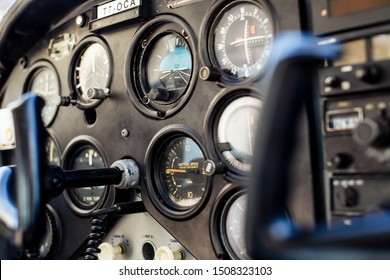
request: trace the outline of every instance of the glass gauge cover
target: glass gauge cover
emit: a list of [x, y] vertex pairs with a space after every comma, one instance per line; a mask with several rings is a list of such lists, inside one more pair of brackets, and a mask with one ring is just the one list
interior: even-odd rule
[[211, 51], [214, 55], [215, 62], [222, 71], [223, 75], [232, 80], [239, 81], [247, 79], [258, 75], [264, 67], [270, 54], [273, 38], [274, 28], [270, 14], [263, 6], [249, 2], [239, 2], [228, 5], [218, 16], [213, 25], [213, 30], [210, 40], [212, 44]]
[[245, 231], [244, 233], [245, 226], [248, 194], [242, 194], [233, 196], [227, 204], [222, 213], [222, 225], [221, 223], [222, 231], [222, 238], [228, 251], [232, 258], [237, 259], [249, 259], [245, 243]]
[[178, 210], [182, 210], [190, 208], [198, 204], [203, 196], [206, 194], [207, 178], [202, 172], [203, 164], [205, 160], [203, 153], [199, 146], [190, 137], [178, 137], [166, 144], [160, 155], [158, 168], [156, 169], [158, 173], [156, 177], [161, 186], [161, 194], [162, 196], [170, 206]]
[[174, 33], [167, 33], [157, 39], [149, 45], [142, 63], [146, 75], [142, 78], [143, 86], [145, 92], [149, 99], [161, 104], [169, 104], [178, 100], [186, 90], [189, 84], [192, 74], [192, 56], [191, 51], [186, 41], [181, 35]]
[[101, 100], [90, 99], [87, 94], [89, 88], [97, 88], [106, 91], [110, 81], [111, 71], [111, 66], [110, 57], [105, 47], [101, 44], [96, 42], [88, 45], [81, 51], [77, 60], [76, 61], [74, 77], [75, 87], [78, 93], [79, 102], [83, 105], [94, 105]]
[[250, 96], [244, 96], [236, 99], [229, 103], [224, 109], [219, 118], [217, 123], [216, 134], [217, 148], [219, 151], [223, 160], [228, 163], [228, 165], [236, 171], [246, 173], [251, 172], [251, 163], [255, 146], [254, 141], [255, 141], [257, 126], [260, 115], [262, 105], [262, 101], [257, 98]]
[[53, 120], [58, 110], [58, 106], [60, 97], [60, 86], [58, 77], [54, 69], [44, 66], [36, 70], [31, 77], [27, 90], [35, 93], [43, 98], [45, 102], [45, 106], [42, 111], [42, 119], [45, 126], [48, 126]]
[[[74, 204], [82, 209], [90, 209], [96, 206], [103, 198], [106, 188], [106, 186], [95, 186], [93, 187], [89, 187], [74, 189], [69, 189], [69, 195], [72, 200]], [[103, 158], [97, 150], [91, 146], [86, 146], [77, 151], [77, 152], [72, 159], [69, 166], [71, 170], [92, 169], [100, 168], [104, 168], [105, 164]]]
[[59, 149], [57, 145], [52, 137], [48, 137], [46, 143], [45, 148], [48, 161], [49, 164], [51, 165], [55, 165], [60, 166], [61, 162]]

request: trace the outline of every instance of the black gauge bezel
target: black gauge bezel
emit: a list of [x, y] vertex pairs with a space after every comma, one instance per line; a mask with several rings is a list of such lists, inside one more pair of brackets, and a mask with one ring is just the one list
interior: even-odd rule
[[230, 259], [239, 260], [239, 258], [231, 247], [228, 241], [226, 231], [226, 218], [228, 211], [235, 200], [241, 196], [248, 194], [248, 190], [245, 186], [232, 184], [227, 184], [218, 195], [213, 205], [210, 218], [210, 234], [215, 253], [219, 259]]
[[[145, 115], [154, 119], [165, 119], [180, 111], [190, 98], [196, 85], [198, 68], [198, 61], [196, 57], [196, 49], [195, 36], [189, 26], [182, 19], [172, 15], [161, 15], [149, 21], [138, 30], [130, 45], [125, 68], [125, 79], [128, 93], [133, 104], [139, 111]], [[148, 61], [146, 57], [155, 43], [164, 36], [170, 34], [177, 35], [184, 39], [188, 46], [191, 54], [192, 66], [191, 78], [186, 88], [178, 99], [169, 104], [160, 104], [152, 100], [148, 97], [142, 84], [143, 80], [139, 77], [144, 76], [143, 62]]]
[[47, 128], [46, 130], [48, 135], [47, 136], [47, 137], [52, 139], [58, 151], [59, 155], [60, 162], [59, 165], [60, 167], [62, 163], [62, 158], [63, 152], [62, 148], [59, 142], [55, 132], [51, 129]]
[[106, 88], [110, 88], [112, 81], [113, 73], [114, 69], [113, 60], [113, 56], [110, 48], [109, 47], [107, 42], [101, 38], [96, 36], [88, 36], [79, 42], [79, 43], [73, 51], [73, 53], [69, 70], [68, 79], [69, 83], [69, 87], [73, 90], [72, 98], [77, 100], [76, 104], [78, 108], [83, 109], [93, 108], [99, 105], [103, 100], [96, 99], [93, 102], [87, 103], [82, 100], [81, 95], [82, 94], [78, 88], [77, 90], [77, 79], [76, 68], [80, 61], [82, 55], [89, 46], [95, 43], [99, 44], [105, 49], [107, 56], [109, 60], [109, 65], [110, 69], [108, 78]]
[[[87, 136], [78, 136], [69, 143], [64, 152], [63, 157], [62, 165], [64, 170], [70, 170], [70, 167], [77, 153], [83, 149], [88, 148], [92, 148], [97, 151], [102, 158], [104, 163], [105, 167], [109, 167], [109, 163], [106, 155], [104, 152], [103, 146], [95, 139], [91, 137]], [[64, 190], [64, 197], [68, 205], [72, 211], [78, 215], [83, 216], [90, 216], [93, 211], [102, 207], [106, 202], [110, 192], [112, 191], [113, 187], [106, 185], [104, 190], [99, 201], [91, 207], [86, 207], [76, 200], [70, 192], [70, 190]]]
[[[23, 92], [29, 92], [32, 84], [33, 79], [34, 79], [39, 72], [45, 69], [47, 69], [53, 72], [55, 76], [57, 82], [58, 90], [58, 96], [61, 97], [61, 83], [59, 75], [57, 70], [53, 64], [46, 60], [39, 60], [33, 64], [29, 70], [28, 74], [23, 87]], [[51, 119], [46, 125], [45, 123], [45, 127], [50, 127], [53, 123], [56, 118], [57, 115], [59, 110], [60, 105], [57, 105], [55, 113]]]
[[216, 1], [205, 17], [205, 20], [202, 22], [200, 38], [206, 38], [205, 42], [200, 40], [198, 48], [199, 49], [202, 66], [212, 67], [219, 70], [220, 74], [219, 80], [222, 84], [231, 85], [240, 85], [253, 82], [259, 80], [264, 76], [267, 62], [259, 72], [252, 76], [242, 79], [235, 79], [223, 73], [218, 64], [214, 51], [213, 45], [214, 31], [225, 11], [236, 5], [245, 4], [254, 4], [268, 15], [273, 28], [273, 35], [275, 36], [279, 30], [279, 27], [276, 15], [272, 6], [269, 1], [263, 0], [253, 1], [255, 0], [240, 0], [236, 1]]
[[204, 194], [198, 203], [189, 207], [184, 207], [176, 206], [171, 202], [169, 197], [165, 194], [160, 182], [160, 178], [159, 169], [157, 161], [171, 141], [183, 137], [189, 137], [196, 143], [202, 152], [205, 160], [207, 160], [207, 154], [201, 142], [201, 138], [194, 130], [183, 125], [171, 125], [162, 129], [154, 136], [149, 145], [146, 153], [145, 160], [146, 174], [147, 190], [149, 197], [156, 208], [164, 215], [169, 218], [176, 220], [183, 220], [191, 218], [198, 213], [205, 205], [209, 197], [211, 188], [211, 181], [209, 177], [206, 177], [206, 182]]
[[204, 127], [204, 131], [205, 139], [208, 155], [210, 158], [215, 159], [222, 162], [227, 168], [226, 175], [231, 178], [240, 180], [249, 176], [251, 172], [246, 172], [239, 170], [230, 164], [219, 150], [217, 146], [218, 142], [217, 131], [220, 118], [225, 109], [229, 105], [235, 100], [242, 97], [248, 96], [256, 98], [262, 101], [264, 97], [262, 93], [255, 89], [251, 87], [239, 87], [241, 88], [225, 89], [221, 90], [213, 100], [210, 105], [205, 118]]

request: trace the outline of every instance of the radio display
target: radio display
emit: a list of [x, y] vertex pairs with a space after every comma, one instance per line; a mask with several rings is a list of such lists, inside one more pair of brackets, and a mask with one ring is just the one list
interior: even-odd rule
[[346, 131], [354, 129], [357, 125], [363, 118], [362, 108], [352, 108], [350, 109], [345, 109], [329, 111], [326, 114], [326, 130], [329, 132], [342, 131]]
[[330, 11], [332, 16], [342, 16], [354, 13], [364, 12], [365, 11], [377, 8], [380, 8], [390, 4], [390, 0], [328, 0], [329, 4]]

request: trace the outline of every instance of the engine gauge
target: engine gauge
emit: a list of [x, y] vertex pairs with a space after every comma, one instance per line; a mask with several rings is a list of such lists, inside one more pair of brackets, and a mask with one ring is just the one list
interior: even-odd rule
[[[75, 155], [71, 162], [70, 167], [71, 170], [91, 169], [100, 168], [104, 168], [105, 166], [103, 159], [99, 152], [93, 147], [86, 146], [78, 151]], [[89, 187], [74, 189], [70, 189], [69, 193], [75, 204], [82, 208], [92, 208], [101, 200], [106, 187], [107, 186], [95, 186], [93, 187]]]
[[208, 193], [209, 187], [209, 182], [208, 178], [203, 171], [203, 166], [205, 161], [205, 157], [197, 136], [192, 130], [185, 129], [181, 126], [169, 126], [156, 135], [148, 149], [146, 159], [146, 166], [151, 166], [147, 170], [148, 191], [151, 198], [157, 208], [164, 214], [172, 218], [187, 218], [192, 215], [201, 208]]
[[82, 43], [76, 52], [77, 53], [74, 65], [73, 80], [74, 87], [78, 95], [78, 104], [82, 107], [92, 107], [98, 104], [100, 100], [90, 98], [87, 93], [89, 88], [96, 88], [107, 92], [109, 91], [108, 87], [111, 79], [111, 57], [107, 46], [100, 40], [96, 38], [89, 38]]
[[27, 86], [26, 91], [34, 92], [35, 93], [43, 98], [45, 102], [45, 106], [42, 111], [42, 119], [45, 126], [49, 126], [52, 122], [57, 114], [60, 96], [60, 84], [58, 76], [54, 68], [51, 64], [42, 61], [37, 63], [33, 66], [32, 70]]
[[242, 81], [257, 76], [263, 70], [271, 51], [274, 31], [273, 21], [270, 13], [265, 5], [249, 1], [236, 1], [225, 6], [216, 17], [209, 35], [209, 51], [213, 63], [222, 71], [222, 75], [229, 81]]
[[242, 96], [228, 102], [228, 103], [220, 114], [216, 126], [215, 138], [217, 149], [220, 154], [220, 156], [228, 165], [232, 169], [241, 173], [247, 173], [251, 171], [251, 161], [253, 156], [255, 144], [254, 143], [256, 135], [257, 126], [262, 106], [262, 101], [256, 97], [250, 96]]
[[[107, 167], [106, 162], [97, 148], [84, 140], [78, 140], [67, 148], [64, 154], [64, 169], [73, 170], [77, 170], [94, 169]], [[108, 186], [96, 186], [92, 187], [69, 189], [65, 192], [65, 197], [72, 210], [82, 215], [86, 215], [95, 209], [102, 205], [108, 191]]]

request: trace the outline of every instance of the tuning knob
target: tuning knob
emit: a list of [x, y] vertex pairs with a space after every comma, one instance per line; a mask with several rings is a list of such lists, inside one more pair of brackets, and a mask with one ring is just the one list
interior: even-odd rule
[[380, 146], [388, 143], [390, 132], [389, 126], [385, 119], [375, 119], [367, 118], [359, 122], [353, 131], [353, 137], [354, 141], [360, 145], [365, 146]]
[[117, 255], [123, 254], [124, 251], [122, 246], [121, 245], [113, 246], [110, 244], [106, 242], [104, 242], [98, 246], [101, 251], [102, 252], [98, 253], [98, 259], [101, 260], [113, 260], [115, 259]]
[[184, 253], [180, 250], [176, 251], [172, 251], [169, 247], [165, 246], [161, 246], [156, 252], [155, 256], [155, 260], [183, 260], [184, 258]]
[[377, 66], [371, 66], [364, 66], [360, 67], [355, 70], [355, 77], [367, 83], [373, 84], [378, 82], [381, 80], [382, 76], [382, 74], [380, 70]]

